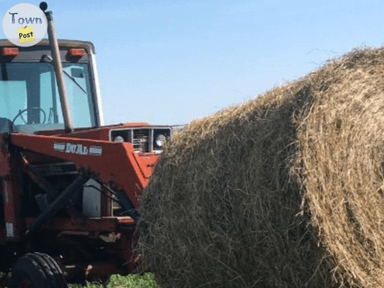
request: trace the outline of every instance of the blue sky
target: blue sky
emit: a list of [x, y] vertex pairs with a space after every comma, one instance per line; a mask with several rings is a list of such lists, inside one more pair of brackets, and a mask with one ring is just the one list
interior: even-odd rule
[[[53, 11], [59, 38], [92, 41], [96, 46], [106, 124], [134, 121], [146, 121], [153, 124], [185, 124], [194, 119], [209, 115], [225, 107], [251, 99], [276, 86], [303, 76], [323, 65], [326, 60], [339, 56], [357, 47], [366, 46], [380, 47], [384, 42], [384, 1], [339, 1], [335, 0], [311, 1], [218, 0], [106, 1], [67, 0], [63, 1], [47, 1], [49, 10]], [[1, 18], [7, 10], [21, 1], [0, 0]], [[27, 2], [38, 6], [40, 2]], [[0, 38], [6, 38], [1, 30]]]

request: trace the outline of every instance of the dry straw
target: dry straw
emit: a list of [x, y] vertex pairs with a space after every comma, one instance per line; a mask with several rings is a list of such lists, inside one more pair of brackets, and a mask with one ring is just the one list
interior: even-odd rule
[[383, 192], [384, 110], [384, 49], [365, 49], [356, 50], [340, 58], [329, 62], [322, 68], [297, 81], [274, 89], [249, 102], [220, 111], [213, 116], [193, 121], [170, 139], [153, 175], [150, 186], [141, 197], [141, 229], [138, 250], [155, 275], [156, 279], [162, 288], [203, 287], [384, 287], [384, 196]]

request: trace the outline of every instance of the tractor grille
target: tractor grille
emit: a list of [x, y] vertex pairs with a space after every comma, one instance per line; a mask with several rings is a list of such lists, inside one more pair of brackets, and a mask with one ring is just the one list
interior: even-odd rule
[[132, 143], [135, 152], [140, 153], [152, 152], [153, 153], [161, 153], [163, 149], [162, 145], [163, 146], [165, 139], [171, 136], [172, 128], [170, 127], [160, 126], [152, 127], [139, 128], [123, 129], [110, 130], [110, 140], [118, 142], [121, 141], [128, 142]]

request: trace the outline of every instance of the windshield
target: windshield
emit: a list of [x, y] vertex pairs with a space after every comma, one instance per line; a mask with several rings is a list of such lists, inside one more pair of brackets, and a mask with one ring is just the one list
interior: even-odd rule
[[[33, 132], [40, 130], [64, 128], [64, 124], [56, 80], [52, 64], [46, 63], [1, 63], [0, 76], [0, 118], [5, 118], [14, 122], [15, 129], [20, 131], [35, 130]], [[69, 103], [74, 127], [90, 127], [95, 126], [94, 110], [90, 85], [88, 66], [85, 64], [64, 63], [63, 66], [64, 71]]]

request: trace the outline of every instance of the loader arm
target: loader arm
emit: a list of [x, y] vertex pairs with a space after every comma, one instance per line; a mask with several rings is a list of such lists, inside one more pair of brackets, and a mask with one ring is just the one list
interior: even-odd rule
[[147, 166], [146, 162], [136, 155], [131, 143], [117, 143], [108, 141], [73, 138], [64, 136], [48, 136], [11, 133], [10, 140], [11, 144], [20, 148], [37, 153], [73, 162], [79, 171], [83, 171], [88, 175], [116, 190], [123, 190], [136, 209], [140, 206], [138, 198], [142, 193], [148, 182], [151, 171]]

